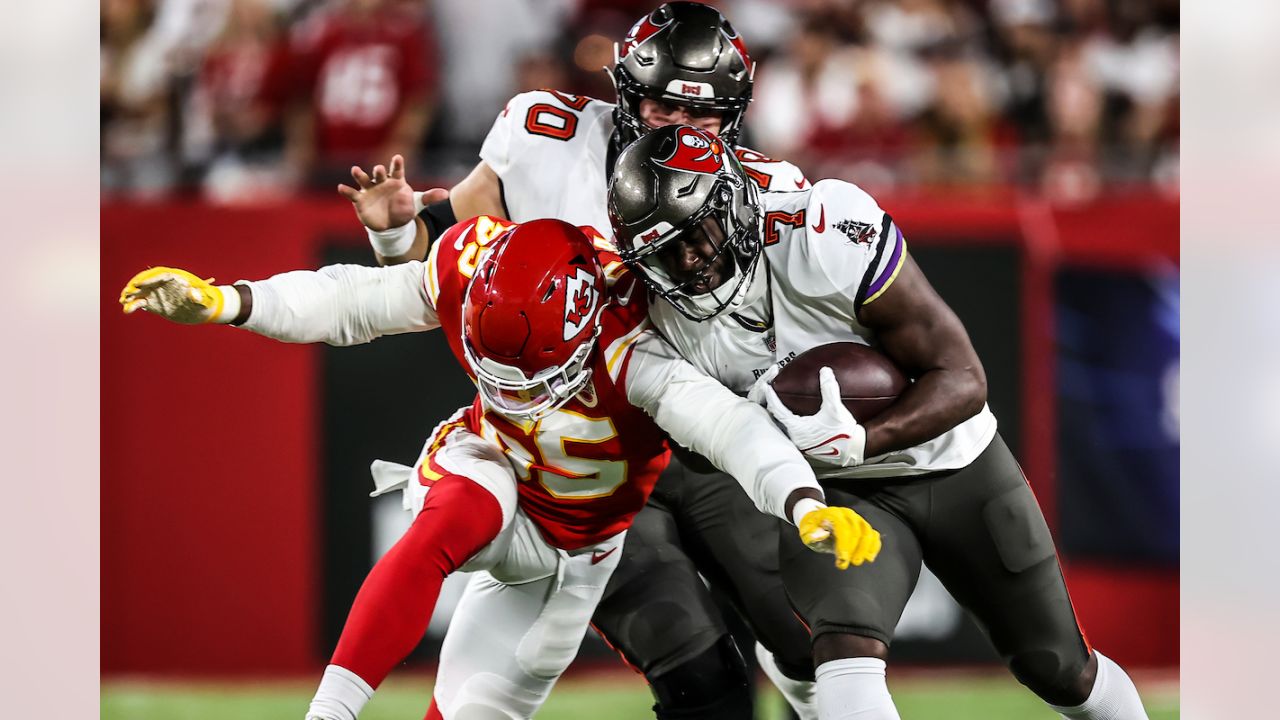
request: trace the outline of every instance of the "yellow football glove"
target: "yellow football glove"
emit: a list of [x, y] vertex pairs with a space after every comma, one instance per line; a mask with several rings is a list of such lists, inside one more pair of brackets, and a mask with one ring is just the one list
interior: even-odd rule
[[120, 294], [120, 302], [126, 315], [141, 309], [181, 324], [198, 324], [216, 321], [228, 322], [231, 318], [224, 317], [228, 295], [220, 288], [212, 285], [213, 278], [206, 280], [184, 270], [162, 266], [147, 269], [135, 275], [127, 284]]
[[809, 511], [801, 518], [798, 528], [802, 541], [812, 550], [835, 554], [836, 568], [845, 569], [851, 564], [856, 566], [875, 560], [882, 546], [880, 533], [855, 511], [845, 507], [827, 506]]

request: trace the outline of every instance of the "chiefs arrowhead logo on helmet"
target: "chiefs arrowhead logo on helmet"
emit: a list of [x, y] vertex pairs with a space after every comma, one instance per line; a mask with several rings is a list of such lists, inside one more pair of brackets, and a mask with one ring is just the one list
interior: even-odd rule
[[659, 164], [672, 169], [704, 174], [716, 174], [724, 169], [724, 147], [721, 141], [709, 133], [690, 127], [683, 127], [677, 130], [675, 148], [669, 157], [662, 159], [655, 158]]
[[566, 277], [564, 328], [563, 340], [567, 342], [575, 337], [592, 324], [599, 299], [594, 284], [594, 277], [583, 269], [578, 267], [574, 275]]

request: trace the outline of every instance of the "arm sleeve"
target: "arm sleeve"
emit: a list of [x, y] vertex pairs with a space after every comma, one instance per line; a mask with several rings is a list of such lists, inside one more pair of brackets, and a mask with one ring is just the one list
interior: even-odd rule
[[707, 457], [713, 464], [732, 476], [741, 484], [760, 510], [791, 522], [785, 512], [786, 499], [797, 488], [812, 488], [821, 491], [813, 471], [796, 447], [775, 424], [764, 408], [738, 396], [679, 356], [669, 344], [654, 332], [648, 331], [636, 338], [625, 361], [625, 387], [629, 400], [653, 417], [675, 442]]
[[365, 343], [383, 335], [428, 330], [439, 326], [435, 307], [428, 297], [424, 284], [424, 263], [411, 262], [401, 265], [373, 268], [354, 265], [333, 265], [314, 271], [299, 271], [284, 273], [265, 280], [246, 283], [253, 293], [253, 306], [249, 318], [241, 327], [262, 335], [286, 342], [302, 343], [321, 342], [341, 346]]

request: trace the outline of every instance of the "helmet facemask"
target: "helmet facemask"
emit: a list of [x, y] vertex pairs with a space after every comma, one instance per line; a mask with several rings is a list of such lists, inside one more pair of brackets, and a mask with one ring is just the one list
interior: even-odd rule
[[[621, 259], [636, 270], [646, 285], [688, 319], [704, 321], [741, 305], [752, 282], [761, 252], [758, 200], [754, 187], [741, 176], [726, 172], [720, 174], [702, 207], [679, 224], [649, 240], [627, 243], [629, 247], [621, 252]], [[663, 260], [668, 253], [684, 251], [682, 239], [698, 231], [708, 217], [719, 226], [722, 238], [718, 244], [708, 232], [708, 238], [715, 248], [715, 253], [704, 261], [699, 272], [684, 280], [674, 277]], [[727, 254], [729, 262], [725, 265], [730, 273], [716, 288], [698, 291], [696, 286], [705, 279], [705, 272]]]
[[601, 330], [598, 323], [590, 337], [579, 345], [566, 363], [548, 368], [528, 377], [519, 368], [479, 356], [465, 337], [463, 344], [465, 357], [476, 377], [478, 388], [484, 403], [500, 414], [518, 422], [536, 422], [552, 414], [584, 389], [590, 380], [592, 373], [589, 363]]
[[588, 387], [605, 308], [609, 305], [605, 276], [594, 246], [582, 230], [556, 219], [540, 219], [513, 226], [480, 254], [465, 293], [462, 311], [462, 351], [485, 406], [518, 423], [536, 422], [555, 412]]
[[642, 100], [649, 99], [672, 105], [688, 107], [703, 112], [714, 112], [720, 115], [720, 129], [716, 134], [732, 146], [736, 146], [745, 114], [751, 100], [750, 86], [742, 96], [698, 100], [647, 86], [635, 80], [616, 56], [617, 48], [615, 43], [615, 66], [609, 74], [617, 93], [617, 102], [614, 112], [614, 123], [622, 148], [654, 129], [645, 123], [642, 117], [640, 106]]

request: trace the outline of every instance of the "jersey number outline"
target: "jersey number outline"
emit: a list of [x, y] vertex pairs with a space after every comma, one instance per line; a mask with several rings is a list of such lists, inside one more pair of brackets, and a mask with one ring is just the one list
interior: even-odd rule
[[777, 162], [757, 152], [743, 148], [738, 148], [733, 152], [747, 175], [758, 187], [762, 191], [768, 190], [772, 182], [773, 176], [763, 171], [749, 165], [746, 163], [762, 163]]
[[776, 223], [798, 228], [805, 226], [805, 209], [800, 209], [793, 213], [789, 213], [781, 211], [767, 211], [764, 218], [765, 236], [764, 246], [770, 246], [776, 244], [781, 239]]
[[547, 103], [537, 103], [531, 106], [527, 112], [525, 120], [525, 130], [531, 134], [565, 141], [572, 139], [576, 133], [578, 117], [573, 111], [579, 111], [585, 107], [589, 100], [586, 96], [571, 95], [552, 90], [544, 90], [565, 105], [567, 109]]
[[[511, 459], [518, 479], [523, 482], [532, 481], [536, 471], [538, 483], [555, 499], [589, 499], [606, 497], [613, 494], [628, 481], [628, 464], [626, 460], [609, 460], [581, 457], [570, 452], [567, 445], [571, 443], [598, 445], [616, 439], [619, 433], [609, 417], [595, 418], [561, 408], [528, 431], [533, 439], [533, 448], [497, 428], [486, 412], [481, 421], [481, 436], [497, 442]], [[548, 422], [562, 415], [572, 416], [571, 421], [574, 427], [587, 426], [570, 436], [558, 422]], [[597, 482], [584, 483], [589, 479]]]
[[458, 273], [469, 280], [476, 271], [481, 252], [497, 238], [514, 225], [489, 216], [478, 216], [473, 231], [464, 234], [472, 237], [461, 247], [457, 262]]

